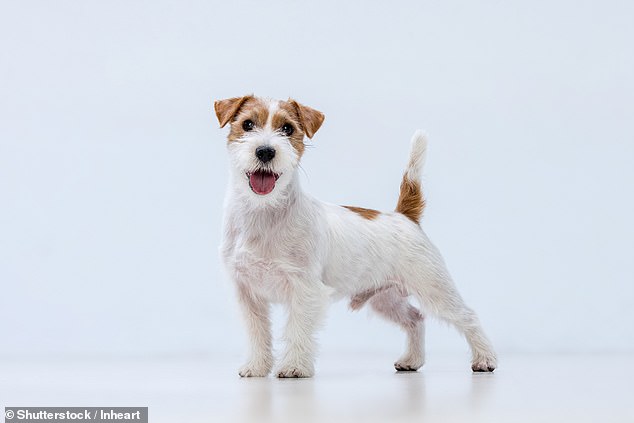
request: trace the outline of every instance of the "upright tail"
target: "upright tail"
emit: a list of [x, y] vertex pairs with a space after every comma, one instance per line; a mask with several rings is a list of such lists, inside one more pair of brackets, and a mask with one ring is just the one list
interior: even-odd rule
[[422, 214], [425, 207], [425, 201], [421, 187], [421, 172], [425, 160], [427, 145], [427, 139], [423, 132], [419, 130], [414, 133], [411, 142], [411, 151], [409, 161], [400, 186], [400, 192], [396, 208], [396, 211], [404, 215], [416, 223], [419, 223]]

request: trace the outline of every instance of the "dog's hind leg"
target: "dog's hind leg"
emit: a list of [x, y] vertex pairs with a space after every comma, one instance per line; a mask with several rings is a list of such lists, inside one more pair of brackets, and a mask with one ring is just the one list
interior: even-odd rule
[[399, 371], [415, 371], [422, 367], [425, 361], [424, 342], [424, 317], [420, 311], [409, 303], [407, 296], [404, 296], [400, 289], [396, 287], [392, 287], [379, 291], [369, 299], [369, 304], [374, 311], [386, 319], [398, 324], [407, 334], [407, 351], [394, 364], [395, 369]]
[[431, 283], [426, 283], [414, 291], [418, 299], [423, 307], [443, 320], [455, 326], [460, 333], [464, 335], [470, 347], [472, 354], [472, 371], [477, 372], [493, 372], [497, 365], [497, 357], [490, 342], [481, 327], [477, 315], [466, 305], [448, 276], [441, 278], [437, 277]]

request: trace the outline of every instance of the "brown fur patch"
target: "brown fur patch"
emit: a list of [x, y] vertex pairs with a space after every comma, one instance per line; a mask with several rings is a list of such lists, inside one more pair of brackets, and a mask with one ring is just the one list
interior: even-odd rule
[[[224, 127], [228, 122], [232, 125], [228, 136], [229, 143], [235, 141], [244, 135], [245, 131], [242, 127], [243, 122], [248, 119], [253, 121], [256, 128], [265, 126], [269, 115], [268, 102], [252, 95], [215, 101], [214, 107], [220, 126]], [[324, 115], [315, 109], [302, 105], [294, 100], [290, 99], [286, 101], [280, 101], [278, 110], [272, 118], [272, 130], [279, 130], [284, 124], [288, 123], [292, 125], [294, 129], [293, 133], [288, 139], [301, 158], [305, 149], [303, 139], [304, 135], [311, 138], [320, 127], [324, 120]]]
[[413, 221], [418, 224], [425, 206], [425, 201], [422, 192], [420, 182], [412, 181], [405, 175], [400, 186], [400, 192], [397, 204], [396, 211], [404, 215]]
[[269, 114], [268, 105], [260, 99], [256, 97], [249, 97], [242, 105], [237, 113], [232, 120], [230, 130], [227, 141], [232, 142], [238, 139], [244, 135], [245, 131], [242, 127], [242, 125], [246, 120], [250, 120], [254, 122], [256, 128], [263, 128], [266, 124]]
[[362, 217], [369, 220], [372, 220], [376, 218], [381, 214], [380, 212], [376, 210], [358, 207], [352, 206], [341, 206], [343, 207], [355, 213], [356, 213]]
[[273, 129], [281, 129], [284, 124], [288, 123], [292, 125], [294, 129], [293, 134], [289, 137], [289, 141], [300, 157], [304, 154], [305, 146], [303, 140], [304, 136], [303, 127], [296, 109], [291, 103], [284, 101], [280, 101], [279, 105], [279, 109], [272, 118], [272, 125]]

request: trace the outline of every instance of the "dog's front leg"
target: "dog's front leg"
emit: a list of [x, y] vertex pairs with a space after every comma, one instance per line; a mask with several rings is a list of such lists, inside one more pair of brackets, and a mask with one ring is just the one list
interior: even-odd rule
[[300, 282], [293, 284], [288, 304], [288, 320], [285, 332], [286, 350], [277, 374], [281, 378], [295, 378], [312, 377], [314, 373], [314, 362], [317, 345], [313, 335], [321, 323], [328, 305], [328, 293], [324, 285], [318, 279], [311, 282]]
[[263, 377], [268, 375], [272, 369], [273, 363], [271, 326], [270, 315], [270, 305], [267, 301], [256, 297], [244, 284], [238, 284], [238, 290], [239, 302], [242, 310], [250, 339], [251, 349], [251, 355], [247, 362], [239, 371], [240, 377]]

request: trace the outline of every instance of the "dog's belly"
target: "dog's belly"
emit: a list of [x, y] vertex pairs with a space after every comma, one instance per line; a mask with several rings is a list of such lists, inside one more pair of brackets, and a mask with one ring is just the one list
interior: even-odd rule
[[361, 291], [382, 286], [393, 285], [396, 281], [401, 280], [399, 274], [394, 270], [392, 264], [385, 260], [368, 260], [367, 266], [360, 263], [346, 263], [340, 260], [332, 260], [326, 267], [323, 277], [324, 284], [335, 290], [336, 297], [343, 297], [356, 294]]

